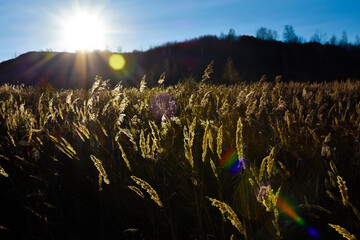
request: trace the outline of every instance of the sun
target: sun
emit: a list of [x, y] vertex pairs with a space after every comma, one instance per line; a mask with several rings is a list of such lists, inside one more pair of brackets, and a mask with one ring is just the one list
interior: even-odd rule
[[62, 46], [64, 48], [71, 51], [92, 51], [97, 49], [101, 50], [106, 48], [106, 35], [108, 31], [107, 26], [103, 21], [103, 20], [98, 13], [82, 9], [84, 10], [78, 10], [71, 15], [64, 17], [60, 22], [60, 43]]

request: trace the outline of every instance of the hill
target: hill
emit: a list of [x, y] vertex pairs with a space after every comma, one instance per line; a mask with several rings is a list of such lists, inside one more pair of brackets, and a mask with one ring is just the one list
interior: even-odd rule
[[17, 58], [0, 63], [0, 83], [36, 85], [41, 81], [48, 82], [56, 88], [89, 88], [92, 84], [96, 75], [100, 75], [105, 79], [110, 79], [113, 85], [120, 81], [126, 86], [137, 86], [145, 73], [149, 86], [155, 85], [160, 75], [166, 71], [166, 84], [176, 84], [179, 80], [189, 76], [201, 76], [203, 71], [212, 59], [214, 62], [214, 72], [211, 79], [215, 83], [231, 83], [239, 81], [245, 81], [250, 82], [259, 80], [264, 73], [271, 79], [278, 75], [282, 75], [284, 81], [294, 80], [302, 82], [306, 81], [315, 82], [352, 78], [360, 78], [360, 48], [352, 46], [342, 47], [312, 43], [301, 44], [297, 43], [285, 43], [277, 41], [267, 41], [248, 36], [241, 36], [236, 39], [220, 39], [215, 36], [206, 36], [183, 42], [169, 43], [143, 52], [135, 51], [131, 53], [122, 53], [127, 63], [122, 70], [116, 71], [109, 66], [108, 60], [112, 53], [97, 51], [89, 53], [41, 52], [31, 52], [21, 55]]

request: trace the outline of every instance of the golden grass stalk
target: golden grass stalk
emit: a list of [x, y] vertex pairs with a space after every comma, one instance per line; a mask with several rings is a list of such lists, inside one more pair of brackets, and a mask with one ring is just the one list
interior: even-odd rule
[[152, 153], [155, 153], [155, 150], [159, 151], [157, 152], [162, 152], [162, 150], [160, 146], [160, 134], [159, 130], [157, 126], [153, 121], [149, 121], [149, 125], [151, 129], [151, 133], [153, 137], [152, 140], [153, 140]]
[[290, 128], [291, 124], [289, 114], [290, 114], [289, 110], [286, 110], [284, 118], [286, 122], [288, 130], [290, 131], [288, 132], [291, 132]]
[[219, 159], [221, 159], [222, 155], [222, 147], [223, 141], [222, 143], [223, 139], [223, 126], [220, 126], [219, 130], [218, 128], [217, 139], [217, 154]]
[[70, 154], [74, 157], [75, 157], [77, 153], [76, 152], [75, 150], [67, 140], [63, 138], [60, 139], [64, 142], [60, 144], [65, 148], [66, 149], [67, 149]]
[[151, 135], [149, 132], [146, 139], [146, 152], [147, 154], [146, 155], [150, 154], [151, 150], [150, 143], [151, 138], [150, 140]]
[[9, 176], [4, 169], [0, 166], [0, 175], [4, 176], [5, 177], [9, 177]]
[[335, 187], [336, 185], [335, 177], [334, 173], [328, 170], [327, 173], [328, 171], [329, 178], [332, 186]]
[[257, 180], [259, 182], [261, 181], [264, 174], [266, 165], [269, 158], [269, 156], [265, 156], [267, 157], [263, 158], [262, 162], [260, 166], [260, 169], [259, 174]]
[[71, 100], [73, 93], [71, 90], [70, 92], [67, 96], [66, 98], [66, 102], [68, 105], [72, 105], [71, 102]]
[[194, 167], [194, 163], [192, 153], [192, 148], [191, 150], [189, 135], [191, 135], [187, 132], [187, 128], [185, 125], [183, 129], [184, 139], [184, 151], [186, 159], [188, 160], [192, 168]]
[[153, 138], [151, 149], [151, 160], [152, 158], [155, 162], [155, 152], [158, 148], [157, 145], [158, 147], [158, 142], [156, 138]]
[[60, 145], [58, 144], [56, 144], [56, 146], [57, 148], [71, 159], [75, 158], [74, 157], [70, 151], [61, 145], [63, 144], [64, 143], [60, 143]]
[[130, 172], [132, 171], [132, 169], [130, 165], [130, 163], [127, 158], [124, 150], [119, 142], [117, 143], [120, 150], [125, 163], [126, 163], [126, 165]]
[[274, 227], [276, 232], [277, 239], [281, 239], [281, 235], [280, 228], [278, 221], [278, 212], [275, 208], [275, 212], [277, 212], [277, 214], [275, 214], [275, 219], [273, 220], [272, 221]]
[[106, 184], [110, 184], [110, 182], [108, 178], [108, 176], [102, 164], [101, 160], [94, 156], [95, 155], [90, 155], [90, 157], [94, 164], [97, 169], [98, 169], [99, 173], [99, 189], [101, 189], [101, 187], [102, 179]]
[[129, 184], [128, 188], [135, 192], [137, 194], [142, 198], [145, 198], [144, 194], [142, 193], [140, 189], [139, 189], [135, 186], [130, 186]]
[[320, 140], [317, 136], [314, 130], [313, 130], [308, 127], [307, 126], [308, 131], [309, 131], [313, 138], [316, 142], [320, 143]]
[[203, 137], [202, 146], [202, 151], [203, 149], [202, 156], [202, 162], [205, 162], [205, 158], [207, 153], [208, 142], [207, 137], [208, 139], [208, 134], [207, 134], [209, 127], [209, 122], [207, 119], [206, 124]]
[[149, 125], [151, 129], [151, 131], [153, 138], [161, 139], [160, 138], [159, 130], [157, 126], [154, 122], [155, 121], [149, 121]]
[[47, 223], [47, 217], [40, 214], [34, 210], [29, 208], [25, 206], [25, 210], [26, 209], [36, 216], [40, 219], [44, 220], [43, 221]]
[[242, 121], [240, 116], [237, 122], [236, 139], [236, 146], [239, 158], [244, 156], [243, 153], [243, 135], [242, 137], [243, 131], [243, 126]]
[[102, 175], [101, 171], [100, 173], [99, 171], [98, 181], [99, 187], [99, 191], [102, 191], [103, 190], [102, 185], [103, 180]]
[[158, 79], [158, 84], [161, 85], [164, 83], [166, 75], [166, 72], [163, 72], [160, 76], [159, 81]]
[[330, 167], [331, 169], [335, 175], [339, 175], [335, 164], [334, 165], [333, 161], [330, 161]]
[[83, 142], [85, 142], [85, 140], [81, 133], [80, 132], [76, 127], [75, 130], [75, 131]]
[[38, 111], [39, 113], [42, 112], [43, 105], [42, 104], [42, 98], [44, 94], [45, 93], [42, 93], [39, 98], [38, 107]]
[[275, 169], [276, 171], [275, 160], [275, 148], [274, 146], [271, 150], [267, 163], [267, 171], [269, 178], [273, 173], [274, 175]]
[[209, 64], [205, 70], [203, 75], [202, 78], [201, 82], [203, 82], [207, 80], [208, 79], [210, 79], [210, 75], [211, 75], [213, 71], [213, 67], [214, 61], [212, 60]]
[[255, 182], [252, 180], [254, 179], [248, 178], [249, 182], [254, 189], [255, 185]]
[[33, 133], [36, 132], [41, 132], [41, 129], [35, 129], [31, 128], [29, 132], [29, 133], [28, 143], [30, 143], [32, 138]]
[[334, 229], [345, 238], [349, 240], [356, 240], [356, 237], [348, 232], [346, 229], [338, 225], [330, 224], [328, 225]]
[[328, 190], [326, 190], [326, 192], [329, 196], [329, 197], [335, 201], [339, 202], [341, 204], [340, 200], [331, 192]]
[[64, 120], [63, 114], [62, 111], [61, 107], [59, 104], [58, 109], [59, 115], [62, 120]]
[[346, 182], [341, 178], [343, 177], [337, 176], [337, 181], [340, 192], [342, 197], [342, 201], [345, 206], [348, 206], [349, 202], [349, 198], [347, 192]]
[[246, 240], [247, 238], [246, 232], [236, 214], [232, 209], [230, 206], [225, 203], [213, 198], [207, 197], [211, 202], [213, 207], [214, 206], [217, 207], [220, 211], [222, 215], [226, 217], [232, 224], [232, 225], [236, 227], [241, 234], [243, 234]]
[[0, 157], [8, 161], [11, 160], [9, 158], [5, 156], [0, 154]]
[[216, 171], [216, 167], [214, 162], [210, 157], [210, 164], [213, 172], [217, 180], [219, 181], [219, 179]]
[[207, 137], [208, 145], [211, 151], [213, 151], [213, 138], [211, 130], [211, 126], [210, 124], [207, 132]]
[[108, 136], [108, 135], [105, 129], [102, 125], [98, 119], [97, 120], [97, 121], [103, 133], [107, 138]]
[[140, 93], [143, 93], [145, 91], [146, 87], [146, 74], [145, 74], [142, 79], [140, 83], [140, 88], [139, 89]]
[[287, 177], [290, 177], [290, 173], [283, 163], [279, 161], [276, 162], [280, 165], [281, 168], [285, 173]]
[[139, 143], [140, 148], [142, 155], [143, 158], [145, 158], [147, 154], [146, 145], [146, 143], [144, 131], [145, 130], [141, 129]]
[[189, 146], [191, 147], [193, 146], [193, 142], [195, 135], [196, 119], [197, 121], [196, 116], [193, 120], [192, 124], [190, 125], [189, 132]]
[[10, 141], [15, 148], [16, 146], [15, 142], [10, 132], [9, 131], [7, 132], [10, 139]]
[[119, 109], [120, 113], [124, 112], [125, 109], [128, 105], [129, 101], [127, 97], [125, 96], [122, 100], [120, 104], [120, 105]]
[[287, 145], [287, 140], [284, 135], [282, 130], [278, 121], [276, 121], [276, 125], [280, 136], [281, 142], [282, 144]]
[[134, 137], [129, 129], [125, 128], [119, 128], [119, 132], [117, 134], [115, 138], [115, 141], [117, 141], [121, 133], [122, 133], [128, 137], [130, 141], [133, 145], [134, 150], [137, 151], [138, 151], [137, 145], [135, 141]]
[[151, 197], [151, 199], [153, 199], [158, 206], [163, 207], [162, 203], [156, 191], [152, 188], [150, 184], [143, 180], [133, 175], [132, 177], [131, 175], [132, 180], [137, 184], [143, 189], [147, 191]]

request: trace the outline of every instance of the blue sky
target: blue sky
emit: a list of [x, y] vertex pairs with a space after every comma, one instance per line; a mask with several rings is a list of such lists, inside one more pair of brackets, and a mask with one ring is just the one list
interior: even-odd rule
[[334, 33], [339, 39], [345, 30], [350, 42], [355, 42], [355, 35], [360, 36], [360, 0], [354, 0], [343, 1], [337, 0], [196, 0], [105, 0], [101, 1], [87, 0], [60, 1], [38, 0], [1, 0], [0, 9], [0, 62], [27, 52], [51, 49], [55, 51], [74, 51], [63, 44], [59, 22], [69, 17], [77, 11], [73, 9], [84, 9], [95, 12], [99, 17], [107, 29], [104, 43], [97, 48], [102, 49], [107, 48], [112, 51], [117, 51], [120, 46], [123, 51], [146, 50], [151, 46], [156, 46], [171, 41], [180, 41], [208, 34], [218, 35], [223, 31], [226, 35], [230, 28], [234, 29], [237, 35], [255, 35], [257, 28], [264, 27], [277, 31], [281, 41], [284, 25], [289, 24], [293, 26], [296, 34], [303, 37], [307, 40], [317, 31], [327, 34], [328, 40]]

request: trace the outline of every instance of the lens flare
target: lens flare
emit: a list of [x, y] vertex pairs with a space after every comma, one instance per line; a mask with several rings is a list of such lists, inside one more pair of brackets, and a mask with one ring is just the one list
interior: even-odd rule
[[277, 207], [284, 213], [290, 217], [299, 225], [303, 227], [306, 227], [308, 233], [312, 238], [316, 239], [320, 237], [320, 235], [318, 231], [315, 228], [311, 227], [307, 227], [305, 221], [299, 216], [296, 213], [291, 207], [284, 199], [280, 197], [277, 202]]
[[235, 174], [239, 173], [242, 169], [245, 169], [245, 160], [242, 156], [240, 157], [239, 158], [237, 151], [232, 148], [230, 148], [222, 157], [219, 161], [220, 166], [224, 167], [225, 169], [229, 170], [230, 173]]
[[295, 222], [296, 222], [301, 226], [305, 226], [305, 224], [304, 220], [295, 213], [294, 210], [291, 209], [290, 205], [280, 198], [279, 198], [277, 202], [277, 205], [280, 209], [282, 211], [292, 218]]
[[126, 63], [125, 58], [120, 54], [112, 54], [109, 59], [109, 63], [110, 67], [114, 69], [115, 70], [119, 70], [123, 69]]
[[176, 99], [171, 95], [170, 94], [162, 93], [158, 93], [154, 95], [150, 98], [149, 105], [149, 110], [151, 115], [158, 120], [168, 120], [175, 116], [177, 112], [178, 106]]
[[312, 237], [315, 238], [319, 238], [320, 237], [319, 233], [315, 228], [309, 227], [306, 229], [308, 230], [308, 234]]

